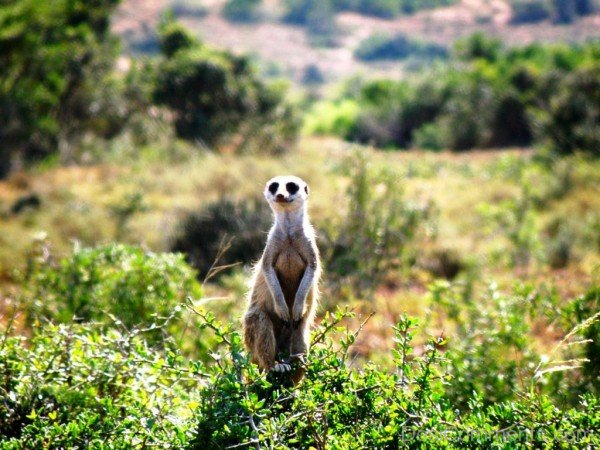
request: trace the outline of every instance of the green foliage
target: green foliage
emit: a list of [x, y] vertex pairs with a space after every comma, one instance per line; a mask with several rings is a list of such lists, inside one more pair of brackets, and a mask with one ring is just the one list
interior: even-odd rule
[[549, 144], [559, 153], [587, 152], [596, 155], [598, 131], [600, 70], [596, 62], [599, 52], [598, 43], [593, 41], [580, 46], [542, 45], [537, 44], [504, 50], [498, 42], [479, 33], [457, 43], [454, 52], [454, 59], [418, 75], [401, 81], [382, 80], [365, 82], [360, 86], [353, 85], [335, 101], [337, 105], [346, 97], [356, 103], [359, 111], [352, 125], [344, 127], [342, 136], [350, 140], [386, 147], [394, 146], [404, 148], [419, 146], [436, 149], [445, 148], [456, 150], [493, 147], [524, 146], [534, 143]]
[[[299, 124], [294, 109], [283, 100], [284, 90], [279, 86], [267, 86], [258, 79], [248, 59], [227, 53], [214, 50], [185, 38], [175, 38], [175, 46], [163, 47], [168, 49], [159, 67], [154, 98], [157, 103], [167, 106], [175, 116], [175, 127], [178, 137], [190, 140], [198, 140], [208, 145], [224, 144], [228, 141], [243, 150], [259, 149], [263, 152], [283, 152], [295, 138]], [[160, 42], [170, 42], [173, 25], [165, 24]], [[179, 28], [175, 27], [176, 37], [180, 34]]]
[[[418, 321], [402, 314], [393, 328], [394, 344], [389, 353], [390, 371], [369, 363], [359, 369], [353, 368], [354, 346], [361, 330], [353, 331], [342, 325], [352, 314], [340, 311], [326, 315], [312, 335], [312, 346], [306, 366], [306, 375], [299, 386], [289, 389], [284, 375], [262, 373], [247, 359], [239, 332], [231, 325], [220, 324], [215, 317], [188, 304], [188, 309], [197, 315], [199, 327], [214, 334], [209, 364], [183, 358], [170, 340], [156, 349], [147, 344], [147, 330], [122, 331], [120, 324], [74, 324], [34, 326], [29, 337], [11, 335], [11, 322], [0, 338], [0, 446], [2, 450], [29, 448], [128, 448], [132, 446], [195, 449], [247, 446], [282, 448], [476, 448], [505, 447], [516, 448], [569, 446], [569, 448], [600, 445], [600, 405], [596, 396], [583, 388], [573, 407], [562, 409], [540, 389], [552, 391], [539, 382], [548, 374], [571, 373], [561, 361], [540, 362], [531, 378], [533, 356], [505, 360], [505, 351], [526, 355], [531, 350], [525, 318], [555, 309], [555, 301], [526, 287], [508, 298], [492, 286], [484, 298], [474, 301], [467, 290], [457, 291], [448, 284], [435, 284], [431, 289], [433, 311], [442, 311], [456, 328], [448, 340], [435, 336], [418, 345]], [[572, 349], [582, 333], [596, 333], [598, 293], [593, 291], [573, 303], [573, 314], [583, 314], [583, 319], [560, 343]], [[597, 382], [597, 370], [590, 366], [590, 380]], [[582, 341], [594, 353], [592, 342]], [[596, 316], [586, 316], [591, 307]]]
[[[62, 323], [67, 323], [72, 320], [110, 324], [116, 319], [128, 328], [150, 327], [154, 324], [177, 314], [176, 308], [183, 303], [188, 295], [199, 297], [201, 293], [200, 287], [196, 281], [194, 272], [183, 260], [183, 255], [150, 253], [138, 248], [115, 244], [93, 248], [75, 248], [72, 255], [61, 260], [55, 265], [48, 261], [34, 264], [24, 282], [24, 301], [31, 320], [47, 318]], [[154, 337], [159, 337], [159, 332], [153, 332]]]
[[[9, 167], [11, 158], [35, 159], [56, 151], [60, 146], [63, 151], [86, 130], [105, 136], [113, 134], [119, 123], [108, 120], [115, 114], [106, 101], [112, 95], [113, 83], [109, 77], [116, 54], [116, 41], [110, 35], [109, 18], [118, 0], [88, 2], [77, 0], [60, 0], [49, 2], [37, 0], [2, 1], [0, 8], [0, 114], [2, 124], [0, 131], [0, 153], [4, 167]], [[98, 117], [104, 117], [103, 126], [95, 126]]]
[[560, 23], [564, 24], [573, 22], [577, 17], [592, 14], [598, 10], [599, 4], [594, 0], [516, 0], [511, 3], [513, 14], [510, 22], [515, 24], [532, 23], [546, 20], [552, 18], [555, 23]]
[[304, 131], [310, 134], [332, 134], [344, 136], [349, 134], [354, 125], [359, 112], [359, 106], [357, 102], [351, 99], [344, 99], [337, 102], [328, 103], [324, 102], [319, 102], [314, 105], [309, 113], [305, 118]]
[[237, 202], [223, 198], [210, 204], [199, 212], [190, 214], [183, 219], [173, 239], [171, 250], [184, 253], [188, 261], [198, 270], [201, 277], [212, 277], [221, 272], [220, 267], [241, 264], [249, 265], [259, 258], [264, 247], [266, 234], [272, 223], [272, 214], [264, 201], [257, 199], [252, 200], [248, 199]]
[[546, 0], [520, 0], [511, 3], [513, 13], [510, 21], [514, 24], [534, 23], [548, 19], [551, 15], [551, 4]]
[[144, 201], [143, 195], [139, 192], [125, 196], [122, 201], [116, 204], [111, 207], [112, 213], [115, 217], [116, 221], [116, 234], [115, 236], [118, 241], [122, 240], [128, 230], [127, 229], [129, 223], [135, 214], [142, 212], [147, 210], [147, 206]]
[[433, 218], [434, 209], [431, 204], [418, 205], [406, 200], [399, 184], [398, 175], [386, 170], [377, 171], [369, 166], [366, 153], [357, 153], [347, 160], [347, 168], [351, 181], [347, 194], [349, 204], [347, 216], [342, 218], [336, 233], [327, 236], [328, 245], [324, 256], [330, 282], [334, 280], [341, 286], [351, 287], [357, 297], [377, 287], [391, 270], [405, 268], [411, 265], [416, 258], [417, 247], [416, 242], [426, 237], [428, 227]]
[[170, 9], [174, 17], [178, 18], [185, 17], [190, 17], [201, 18], [205, 16], [209, 13], [208, 8], [203, 4], [203, 0], [174, 0], [170, 8]]
[[578, 151], [588, 152], [594, 156], [600, 156], [600, 63], [585, 67], [579, 68], [562, 78], [548, 77], [546, 90], [551, 92], [537, 115], [541, 123], [539, 135], [539, 140], [548, 140], [553, 148], [557, 153], [568, 154]]
[[459, 59], [468, 61], [478, 59], [483, 59], [492, 62], [497, 60], [501, 53], [502, 45], [499, 40], [488, 37], [482, 32], [477, 32], [466, 38], [458, 40], [455, 45], [454, 52], [458, 60]]
[[30, 448], [130, 448], [134, 446], [180, 447], [185, 443], [188, 426], [182, 419], [197, 402], [199, 363], [191, 364], [182, 371], [173, 371], [173, 367], [183, 367], [183, 359], [174, 352], [152, 349], [145, 341], [143, 333], [126, 333], [112, 329], [101, 331], [93, 325], [48, 325], [35, 329], [32, 338], [4, 336], [0, 344], [0, 449], [7, 450]]
[[535, 225], [535, 213], [532, 194], [526, 185], [521, 195], [516, 198], [507, 199], [494, 205], [486, 204], [479, 206], [479, 211], [484, 221], [493, 223], [493, 227], [497, 228], [508, 241], [508, 252], [505, 256], [509, 257], [509, 264], [514, 267], [526, 267], [532, 259], [540, 259], [541, 243]]
[[336, 8], [336, 0], [286, 0], [283, 20], [289, 23], [306, 26], [307, 28], [307, 33], [313, 44], [329, 46], [334, 44], [334, 39], [336, 32], [335, 16]]
[[414, 135], [419, 129], [435, 120], [441, 113], [450, 95], [453, 84], [449, 78], [444, 78], [434, 74], [413, 85], [407, 82], [395, 83], [391, 81], [380, 81], [369, 83], [364, 86], [358, 97], [359, 108], [362, 104], [361, 112], [346, 137], [353, 140], [385, 147], [394, 146], [406, 147], [412, 144]]
[[261, 4], [261, 0], [228, 0], [223, 7], [222, 12], [223, 16], [229, 20], [235, 22], [255, 22], [258, 18], [258, 8]]
[[191, 35], [187, 29], [180, 24], [174, 21], [172, 16], [166, 15], [162, 20], [158, 27], [159, 37], [159, 47], [162, 54], [169, 58], [173, 57], [178, 51], [188, 49], [198, 44], [198, 41]]
[[455, 0], [319, 0], [285, 0], [285, 9], [284, 20], [290, 23], [305, 25], [310, 22], [310, 17], [318, 8], [325, 8], [330, 11], [331, 18], [335, 12], [336, 13], [343, 11], [353, 11], [365, 15], [386, 18], [393, 18], [402, 13], [413, 13], [419, 10], [446, 6], [455, 3]]
[[[600, 318], [597, 317], [600, 310], [600, 289], [596, 286], [591, 289], [585, 294], [580, 296], [571, 302], [567, 307], [564, 313], [568, 321], [568, 326], [574, 328], [581, 324], [587, 324], [581, 327], [580, 334], [582, 335], [584, 348], [583, 355], [574, 354], [568, 355], [573, 358], [584, 357], [582, 371], [583, 377], [574, 381], [570, 387], [578, 392], [593, 392], [596, 396], [600, 395]], [[594, 322], [589, 319], [595, 315], [596, 319]]]
[[431, 59], [440, 58], [444, 58], [447, 54], [446, 48], [440, 45], [413, 40], [402, 34], [391, 36], [383, 34], [375, 34], [362, 41], [354, 52], [354, 56], [358, 59], [365, 61], [384, 60], [392, 60], [403, 59], [412, 56]]
[[411, 3], [410, 1], [386, 0], [360, 0], [356, 8], [358, 12], [367, 15], [386, 18], [392, 18], [399, 14], [404, 8], [403, 6]]
[[524, 297], [519, 295], [506, 295], [498, 291], [497, 286], [491, 285], [488, 291], [479, 298], [473, 298], [472, 285], [459, 283], [455, 285], [445, 282], [438, 282], [429, 287], [434, 311], [439, 310], [445, 318], [445, 327], [453, 326], [454, 330], [450, 335], [448, 347], [449, 371], [453, 376], [452, 383], [447, 385], [446, 392], [454, 405], [466, 409], [474, 394], [486, 405], [511, 400], [517, 391], [522, 388], [523, 380], [532, 379], [534, 365], [539, 359], [528, 335], [529, 327], [526, 319], [530, 310], [530, 306]]
[[[434, 337], [427, 342], [417, 356], [412, 345], [417, 321], [403, 315], [394, 329], [395, 345], [392, 350], [393, 372], [383, 371], [370, 363], [359, 371], [347, 367], [352, 354], [350, 350], [358, 335], [338, 326], [344, 315], [339, 312], [332, 316], [327, 316], [313, 336], [313, 344], [305, 378], [297, 389], [290, 391], [274, 379], [257, 372], [255, 367], [249, 365], [241, 349], [240, 337], [235, 332], [225, 331], [209, 316], [209, 324], [227, 344], [226, 351], [214, 356], [220, 363], [211, 373], [196, 414], [197, 426], [189, 444], [190, 449], [250, 446], [272, 448], [377, 448], [386, 449], [409, 448], [481, 448], [502, 447], [521, 448], [560, 445], [569, 436], [574, 439], [574, 445], [584, 445], [598, 442], [597, 430], [600, 426], [600, 407], [596, 397], [589, 394], [581, 398], [578, 407], [563, 411], [556, 407], [548, 397], [526, 393], [509, 401], [486, 405], [478, 395], [472, 395], [464, 411], [456, 410], [444, 391], [454, 382], [446, 371], [448, 353], [444, 339]], [[330, 336], [332, 330], [338, 330], [340, 344], [337, 350]], [[576, 430], [587, 430], [578, 436], [571, 434]]]

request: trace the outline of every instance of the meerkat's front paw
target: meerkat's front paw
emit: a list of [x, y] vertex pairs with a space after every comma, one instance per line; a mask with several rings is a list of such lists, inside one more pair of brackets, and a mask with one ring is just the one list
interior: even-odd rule
[[299, 322], [297, 321], [301, 320], [305, 313], [305, 308], [306, 306], [304, 302], [295, 302], [292, 312], [292, 318], [294, 322]]
[[290, 312], [288, 308], [287, 307], [283, 307], [276, 303], [275, 306], [275, 312], [280, 319], [285, 322], [289, 322], [290, 320]]
[[281, 373], [289, 372], [291, 369], [291, 365], [286, 363], [276, 363], [271, 369], [271, 371]]

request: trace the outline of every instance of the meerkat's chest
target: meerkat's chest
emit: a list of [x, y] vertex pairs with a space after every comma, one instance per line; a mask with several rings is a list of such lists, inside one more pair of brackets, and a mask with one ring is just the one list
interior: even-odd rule
[[284, 247], [280, 252], [277, 257], [275, 265], [275, 269], [282, 288], [285, 294], [295, 294], [307, 265], [305, 260], [301, 256], [298, 250], [291, 245]]
[[283, 248], [278, 255], [275, 266], [277, 272], [289, 276], [299, 275], [301, 277], [306, 267], [306, 262], [302, 257], [300, 253], [297, 249], [290, 245]]

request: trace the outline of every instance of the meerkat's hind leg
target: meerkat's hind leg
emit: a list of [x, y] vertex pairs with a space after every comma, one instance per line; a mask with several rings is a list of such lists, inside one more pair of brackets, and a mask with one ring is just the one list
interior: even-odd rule
[[244, 319], [245, 335], [245, 343], [246, 347], [251, 354], [252, 361], [257, 364], [262, 370], [269, 370], [275, 365], [276, 345], [275, 336], [271, 319], [261, 310], [248, 311]]
[[298, 384], [304, 376], [305, 372], [306, 359], [309, 345], [309, 333], [304, 318], [295, 326], [292, 332], [290, 361], [292, 364], [293, 369], [291, 372], [291, 380], [294, 385]]
[[290, 356], [292, 360], [299, 360], [304, 363], [308, 351], [309, 343], [309, 330], [307, 329], [307, 325], [304, 319], [296, 323], [292, 331], [291, 342]]

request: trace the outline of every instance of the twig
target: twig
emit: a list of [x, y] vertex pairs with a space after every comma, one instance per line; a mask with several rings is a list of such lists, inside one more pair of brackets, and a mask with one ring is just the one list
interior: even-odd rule
[[3, 350], [5, 346], [17, 315], [17, 307], [13, 303], [13, 307], [10, 315], [4, 332], [2, 341], [2, 345], [0, 345], [0, 350]]

